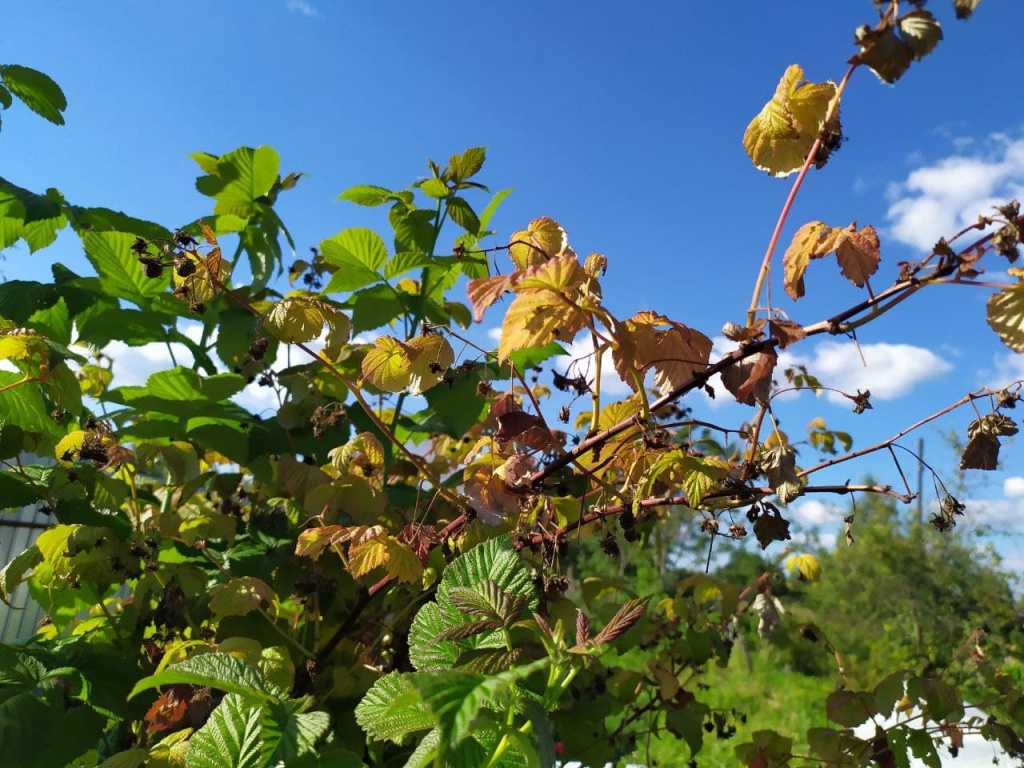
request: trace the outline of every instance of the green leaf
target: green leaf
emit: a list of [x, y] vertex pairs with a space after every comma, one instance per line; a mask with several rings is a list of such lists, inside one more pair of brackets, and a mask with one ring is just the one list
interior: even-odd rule
[[491, 220], [501, 204], [513, 191], [512, 189], [504, 189], [497, 192], [492, 198], [479, 216], [480, 228], [485, 230], [489, 225]]
[[189, 746], [185, 764], [187, 768], [258, 768], [262, 765], [261, 744], [261, 709], [248, 703], [244, 698], [235, 694], [229, 694], [221, 701], [208, 720], [189, 740]]
[[11, 93], [7, 88], [0, 85], [0, 109], [9, 109], [13, 104], [13, 98]]
[[447, 204], [447, 209], [449, 217], [457, 224], [475, 236], [479, 234], [481, 225], [479, 219], [468, 202], [459, 197], [452, 197]]
[[453, 667], [458, 659], [460, 650], [455, 642], [439, 639], [446, 627], [440, 607], [432, 602], [422, 606], [415, 616], [409, 631], [409, 660], [417, 670], [443, 669]]
[[390, 324], [394, 320], [405, 313], [405, 309], [403, 305], [397, 298], [393, 289], [386, 285], [381, 284], [359, 290], [347, 299], [344, 306], [351, 308], [353, 333], [376, 330]]
[[331, 256], [345, 254], [366, 267], [375, 272], [383, 267], [388, 258], [387, 249], [382, 239], [372, 230], [360, 227], [354, 227], [342, 231], [333, 237], [321, 243], [324, 259], [333, 264]]
[[449, 168], [452, 178], [457, 182], [465, 181], [478, 173], [481, 169], [485, 161], [486, 153], [486, 147], [473, 147], [466, 150], [461, 154], [452, 156], [449, 162]]
[[929, 733], [923, 730], [913, 729], [908, 729], [907, 738], [907, 743], [910, 747], [914, 756], [921, 760], [929, 768], [942, 768], [942, 761], [936, 749], [935, 743]]
[[396, 277], [412, 270], [431, 266], [436, 262], [432, 258], [423, 253], [417, 252], [403, 252], [396, 254], [390, 258], [384, 266], [383, 274], [385, 278], [390, 279]]
[[400, 742], [405, 735], [432, 728], [438, 724], [435, 716], [425, 704], [413, 682], [416, 673], [410, 674], [390, 673], [376, 681], [357, 706], [355, 710], [356, 721], [372, 739]]
[[39, 549], [36, 545], [32, 545], [9, 561], [0, 571], [0, 599], [7, 605], [13, 607], [8, 599], [19, 584], [25, 580], [25, 573], [43, 562], [43, 556]]
[[216, 200], [215, 213], [219, 215], [230, 214], [247, 218], [259, 213], [261, 200], [271, 192], [278, 178], [280, 158], [277, 152], [270, 147], [262, 146], [257, 148], [241, 147], [215, 159], [215, 166], [212, 160], [213, 156], [203, 153], [198, 153], [191, 156], [209, 175], [198, 178], [196, 184], [197, 191]]
[[45, 435], [53, 439], [58, 439], [64, 432], [49, 416], [50, 410], [43, 399], [39, 384], [32, 382], [17, 384], [25, 378], [21, 374], [7, 371], [0, 371], [0, 417], [4, 425], [19, 427], [27, 432]]
[[319, 711], [301, 714], [294, 709], [295, 702], [287, 702], [265, 709], [262, 720], [263, 764], [269, 766], [290, 766], [300, 757], [313, 753], [316, 743], [330, 731], [331, 719], [327, 712]]
[[392, 199], [394, 193], [391, 191], [382, 187], [369, 185], [357, 185], [349, 188], [340, 194], [338, 199], [348, 201], [366, 207], [375, 207], [383, 204]]
[[131, 234], [119, 232], [89, 232], [82, 235], [82, 241], [87, 257], [99, 275], [101, 289], [106, 294], [117, 299], [126, 299], [144, 308], [148, 306], [148, 300], [166, 290], [170, 279], [167, 274], [159, 278], [148, 278], [130, 248], [137, 237]]
[[5, 87], [32, 110], [50, 122], [59, 125], [64, 125], [63, 111], [67, 108], [66, 96], [55, 81], [43, 73], [27, 67], [16, 65], [0, 65], [0, 77]]
[[826, 710], [829, 720], [845, 727], [856, 727], [867, 721], [876, 714], [874, 703], [874, 698], [870, 693], [841, 690], [830, 694], [826, 701]]
[[[35, 486], [17, 473], [3, 470], [0, 474], [0, 509], [17, 509], [31, 504], [39, 500], [41, 493], [41, 489]], [[2, 581], [0, 581], [0, 595], [3, 595]]]
[[436, 178], [431, 178], [424, 181], [420, 186], [421, 191], [429, 197], [436, 199], [442, 199], [448, 196], [449, 189], [442, 179]]
[[260, 579], [249, 576], [242, 576], [230, 580], [226, 583], [213, 586], [210, 590], [210, 611], [217, 617], [245, 615], [256, 609], [263, 601], [272, 601], [275, 596], [272, 588]]
[[0, 178], [0, 249], [10, 246], [21, 237], [29, 247], [31, 253], [51, 244], [56, 238], [57, 232], [67, 224], [62, 195], [55, 189], [48, 190], [46, 195], [38, 195]]
[[276, 227], [270, 226], [264, 221], [259, 225], [250, 225], [239, 233], [240, 247], [245, 250], [248, 257], [251, 274], [253, 279], [252, 290], [256, 291], [265, 287], [273, 275], [275, 265], [282, 264], [282, 253], [278, 238], [278, 232]]
[[171, 665], [161, 672], [144, 678], [136, 683], [127, 698], [132, 698], [142, 692], [156, 687], [181, 683], [210, 687], [236, 694], [254, 702], [272, 702], [282, 698], [283, 693], [269, 682], [253, 667], [244, 661], [228, 654], [210, 653], [192, 657], [176, 664]]

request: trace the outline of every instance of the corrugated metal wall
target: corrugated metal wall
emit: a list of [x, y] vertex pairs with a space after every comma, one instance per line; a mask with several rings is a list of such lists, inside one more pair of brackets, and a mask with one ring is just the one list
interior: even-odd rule
[[[43, 530], [53, 523], [53, 519], [32, 506], [24, 508], [15, 513], [0, 511], [0, 567], [4, 567], [15, 557], [34, 543]], [[13, 609], [0, 602], [0, 642], [9, 643], [23, 642], [31, 638], [44, 614], [43, 609], [30, 598], [27, 585], [23, 583], [18, 586], [10, 599]]]

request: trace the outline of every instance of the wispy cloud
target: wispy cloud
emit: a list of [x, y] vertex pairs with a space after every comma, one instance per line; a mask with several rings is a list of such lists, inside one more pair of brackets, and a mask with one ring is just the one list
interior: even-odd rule
[[953, 141], [958, 153], [911, 171], [904, 181], [891, 185], [888, 191], [891, 202], [887, 214], [890, 235], [897, 240], [922, 250], [929, 250], [940, 237], [950, 235], [976, 221], [979, 214], [990, 214], [994, 206], [1024, 196], [1024, 138], [1012, 139], [1003, 134], [995, 134], [982, 143], [965, 140]]
[[[780, 356], [780, 367], [801, 363], [826, 386], [834, 387], [853, 395], [858, 390], [871, 390], [873, 400], [890, 400], [905, 396], [921, 383], [943, 376], [952, 370], [952, 364], [927, 348], [906, 344], [872, 343], [858, 345], [852, 342], [825, 341], [818, 344], [810, 356]], [[849, 404], [848, 400], [836, 392], [828, 392], [828, 399], [835, 403]]]
[[319, 11], [312, 5], [304, 0], [287, 0], [286, 5], [287, 10], [297, 13], [307, 17], [315, 17], [319, 16]]

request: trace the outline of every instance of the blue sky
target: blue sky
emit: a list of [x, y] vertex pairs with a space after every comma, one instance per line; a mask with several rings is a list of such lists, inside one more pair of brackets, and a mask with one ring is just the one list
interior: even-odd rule
[[[34, 191], [55, 185], [75, 204], [108, 206], [173, 227], [208, 212], [208, 201], [193, 190], [197, 169], [187, 154], [269, 144], [279, 151], [284, 169], [306, 172], [297, 189], [283, 196], [279, 208], [301, 251], [349, 226], [383, 226], [383, 215], [335, 201], [339, 192], [357, 182], [400, 188], [424, 173], [428, 156], [440, 161], [469, 146], [489, 147], [483, 179], [492, 189], [515, 188], [494, 222], [501, 238], [543, 214], [562, 222], [577, 252], [607, 254], [606, 303], [620, 318], [649, 307], [716, 337], [725, 320], [742, 321], [757, 267], [790, 183], [754, 170], [740, 146], [744, 128], [772, 93], [787, 64], [800, 63], [810, 81], [841, 78], [855, 29], [874, 15], [872, 2], [702, 3], [522, 2], [518, 3], [289, 0], [143, 3], [20, 3], [4, 8], [2, 61], [35, 67], [53, 76], [68, 94], [67, 126], [53, 128], [22, 108], [5, 112], [0, 142], [0, 175]], [[948, 0], [932, 2], [947, 39], [892, 89], [860, 70], [847, 90], [842, 117], [848, 141], [825, 170], [812, 174], [790, 218], [782, 245], [805, 220], [876, 225], [882, 236], [883, 265], [875, 287], [894, 278], [897, 261], [916, 257], [939, 235], [1007, 197], [1024, 196], [1024, 103], [1007, 94], [1021, 60], [1014, 32], [1024, 26], [1024, 3], [986, 0], [970, 23], [955, 22]], [[984, 325], [985, 290], [942, 286], [912, 300], [860, 334], [868, 368], [842, 339], [801, 344], [792, 353], [827, 383], [843, 381], [875, 391], [875, 410], [854, 418], [847, 406], [805, 396], [778, 406], [782, 425], [795, 438], [814, 414], [856, 434], [858, 447], [876, 441], [985, 383], [1024, 377], [1024, 366]], [[1004, 470], [974, 479], [973, 497], [987, 500], [986, 519], [1018, 533], [1024, 523], [1024, 457], [1004, 448]], [[796, 320], [810, 323], [862, 298], [831, 263], [814, 262], [807, 278], [808, 297], [793, 304], [775, 280], [772, 298]], [[54, 259], [85, 268], [74, 238], [65, 237], [44, 253], [9, 250], [0, 268], [7, 278], [46, 279]], [[793, 513], [834, 533], [842, 514], [817, 502], [804, 502]], [[899, 484], [890, 464], [870, 459], [831, 475], [831, 482], [873, 474]], [[924, 429], [928, 458], [947, 470], [955, 464], [935, 429]], [[118, 361], [124, 383], [162, 360], [142, 352]], [[705, 414], [736, 424], [746, 412], [736, 405], [696, 403]], [[1016, 535], [999, 544], [1006, 554], [1024, 563]], [[940, 423], [963, 431], [971, 412]], [[493, 309], [479, 335], [501, 323]]]

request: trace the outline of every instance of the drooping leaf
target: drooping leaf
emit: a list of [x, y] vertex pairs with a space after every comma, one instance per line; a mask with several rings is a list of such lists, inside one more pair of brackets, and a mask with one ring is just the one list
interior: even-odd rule
[[46, 74], [30, 68], [18, 65], [2, 65], [0, 69], [0, 78], [5, 88], [33, 111], [50, 122], [59, 125], [65, 124], [63, 113], [67, 107], [67, 100], [59, 85]]
[[9, 561], [0, 571], [0, 600], [9, 606], [13, 606], [8, 599], [13, 594], [14, 590], [26, 577], [26, 572], [43, 562], [43, 556], [39, 549], [36, 545], [32, 545]]
[[160, 686], [184, 683], [210, 687], [240, 696], [255, 703], [277, 701], [283, 693], [266, 680], [259, 671], [243, 660], [225, 653], [209, 653], [191, 657], [181, 662], [170, 665], [162, 671], [139, 680], [132, 689], [128, 698], [132, 698], [142, 692]]
[[927, 10], [919, 9], [906, 14], [900, 20], [898, 25], [901, 35], [911, 52], [914, 59], [919, 60], [932, 51], [943, 38], [940, 26], [931, 13]]
[[857, 287], [863, 287], [870, 276], [876, 272], [880, 261], [879, 239], [874, 227], [869, 225], [855, 231], [852, 225], [843, 231], [837, 247], [836, 254], [843, 276]]
[[970, 18], [976, 8], [980, 4], [981, 0], [953, 0], [954, 7], [957, 19], [961, 19], [962, 20]]
[[743, 138], [744, 147], [755, 166], [777, 177], [786, 176], [800, 168], [821, 131], [830, 102], [836, 91], [835, 83], [811, 83], [803, 81], [803, 69], [798, 65], [790, 65], [779, 82], [774, 96], [748, 126]]
[[804, 275], [811, 259], [821, 258], [832, 252], [836, 247], [838, 236], [837, 230], [819, 221], [812, 221], [800, 227], [794, 236], [783, 257], [784, 286], [788, 295], [795, 300], [804, 295]]
[[[987, 304], [987, 317], [989, 326], [995, 331], [1006, 345], [1017, 352], [1024, 352], [1024, 281], [1019, 281], [1009, 287], [1002, 289], [989, 298]], [[1011, 267], [1010, 273], [1020, 277], [1024, 272]]]
[[636, 392], [643, 387], [645, 371], [652, 369], [656, 372], [655, 384], [663, 394], [691, 380], [693, 375], [707, 366], [713, 345], [710, 339], [700, 332], [651, 311], [642, 311], [618, 325], [613, 335], [616, 344], [612, 352], [615, 368], [621, 379]]

